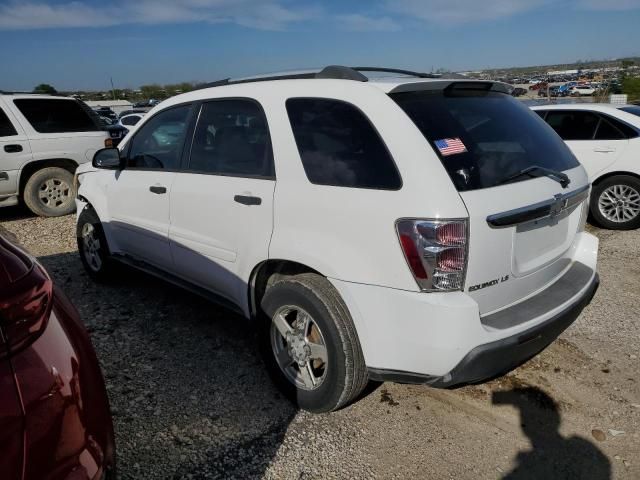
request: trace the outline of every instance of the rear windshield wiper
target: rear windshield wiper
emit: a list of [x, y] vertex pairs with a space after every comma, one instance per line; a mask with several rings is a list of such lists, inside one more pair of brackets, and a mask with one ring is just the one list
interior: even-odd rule
[[538, 177], [542, 177], [544, 176], [560, 183], [563, 188], [567, 188], [570, 183], [569, 177], [565, 174], [561, 172], [539, 166], [532, 166], [524, 169], [499, 181], [497, 184], [500, 185], [507, 183], [523, 176]]

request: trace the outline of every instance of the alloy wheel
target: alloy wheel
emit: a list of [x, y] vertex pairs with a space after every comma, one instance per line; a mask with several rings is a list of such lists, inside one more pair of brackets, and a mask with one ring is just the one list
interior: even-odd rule
[[280, 369], [288, 380], [301, 390], [316, 390], [323, 382], [327, 373], [328, 363], [326, 342], [318, 325], [309, 313], [297, 306], [283, 306], [276, 311], [272, 318], [270, 337], [273, 354]]
[[602, 192], [598, 200], [598, 207], [601, 214], [608, 220], [616, 223], [620, 223], [632, 221], [640, 215], [640, 193], [634, 188], [628, 185], [612, 185]]
[[49, 178], [40, 184], [38, 191], [38, 197], [41, 203], [48, 208], [57, 209], [65, 209], [73, 200], [73, 196], [71, 186], [64, 180], [57, 178]]
[[102, 260], [99, 254], [100, 245], [100, 241], [97, 237], [95, 227], [90, 222], [83, 225], [81, 232], [83, 245], [83, 254], [85, 259], [91, 270], [98, 272], [102, 266]]

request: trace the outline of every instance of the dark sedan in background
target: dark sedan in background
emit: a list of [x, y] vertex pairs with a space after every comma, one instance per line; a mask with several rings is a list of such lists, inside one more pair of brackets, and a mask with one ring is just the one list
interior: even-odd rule
[[63, 293], [56, 287], [43, 267], [32, 257], [7, 239], [0, 228], [0, 480], [98, 480], [115, 478], [115, 457], [114, 434], [104, 382], [92, 344], [76, 310]]

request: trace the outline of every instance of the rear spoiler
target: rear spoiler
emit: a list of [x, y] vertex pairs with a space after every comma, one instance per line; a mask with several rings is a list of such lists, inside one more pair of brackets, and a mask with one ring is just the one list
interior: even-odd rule
[[432, 80], [427, 82], [417, 82], [405, 83], [392, 89], [389, 94], [423, 91], [434, 91], [447, 90], [453, 92], [476, 91], [489, 91], [510, 94], [512, 89], [510, 85], [501, 82], [489, 81], [463, 80]]

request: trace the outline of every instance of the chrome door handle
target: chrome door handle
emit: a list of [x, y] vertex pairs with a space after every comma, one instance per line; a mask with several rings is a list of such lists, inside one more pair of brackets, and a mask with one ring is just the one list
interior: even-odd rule
[[615, 152], [615, 148], [609, 147], [596, 147], [598, 148], [594, 148], [594, 152], [603, 153], [610, 153]]

